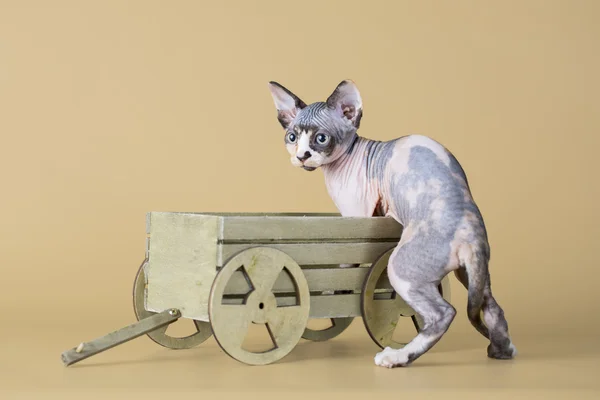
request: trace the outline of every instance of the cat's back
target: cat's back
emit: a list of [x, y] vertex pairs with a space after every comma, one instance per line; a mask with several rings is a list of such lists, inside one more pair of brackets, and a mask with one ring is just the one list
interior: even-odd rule
[[472, 203], [465, 174], [455, 157], [440, 143], [429, 137], [421, 135], [409, 135], [395, 140], [393, 154], [388, 165], [387, 178], [389, 200], [395, 210], [403, 221], [415, 219], [423, 220], [428, 218], [430, 211], [441, 205], [445, 213], [458, 220], [462, 215], [466, 202]]
[[466, 177], [462, 168], [456, 159], [449, 150], [440, 143], [427, 136], [415, 134], [398, 138], [394, 142], [394, 150], [389, 167], [392, 168], [394, 174], [403, 174], [409, 171], [413, 174], [420, 175], [432, 174], [438, 176], [438, 178], [447, 177], [460, 178], [466, 182]]

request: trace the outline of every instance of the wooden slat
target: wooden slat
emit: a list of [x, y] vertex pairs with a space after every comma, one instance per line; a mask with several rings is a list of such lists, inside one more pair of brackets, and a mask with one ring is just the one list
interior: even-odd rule
[[163, 213], [194, 216], [206, 216], [229, 217], [263, 217], [267, 216], [274, 217], [311, 217], [315, 216], [322, 217], [340, 217], [341, 213], [313, 213], [291, 212], [274, 212], [270, 213], [258, 212], [181, 212], [177, 211], [169, 212], [159, 212], [155, 211], [153, 214]]
[[361, 316], [360, 299], [360, 294], [337, 294], [339, 295], [317, 296], [311, 296], [311, 305], [309, 314], [309, 318], [327, 318], [356, 317]]
[[236, 241], [293, 240], [304, 240], [317, 239], [321, 240], [340, 239], [399, 239], [403, 228], [394, 219], [387, 217], [350, 217], [313, 215], [307, 214], [307, 216], [282, 216], [274, 215], [252, 216], [222, 216], [222, 235], [219, 239], [225, 242]]
[[[312, 292], [319, 292], [333, 290], [351, 290], [358, 291], [362, 290], [363, 283], [370, 269], [365, 267], [357, 268], [338, 268], [314, 269], [304, 269], [303, 272], [308, 283], [309, 290]], [[236, 272], [231, 278], [227, 285], [226, 292], [227, 295], [243, 295], [248, 292], [249, 286], [241, 272]], [[289, 293], [295, 290], [292, 280], [285, 275], [281, 275], [276, 281], [272, 290], [275, 293]], [[382, 288], [392, 289], [388, 281], [377, 287]]]
[[356, 243], [328, 243], [293, 244], [220, 244], [218, 251], [218, 266], [222, 266], [230, 257], [242, 250], [250, 247], [262, 245], [276, 248], [286, 253], [294, 259], [299, 265], [336, 264], [342, 264], [347, 263], [352, 264], [373, 263], [381, 254], [398, 244], [394, 242]]
[[[338, 294], [334, 295], [310, 296], [310, 307], [309, 318], [331, 318], [354, 317], [361, 317], [360, 300], [360, 294]], [[295, 298], [282, 298], [278, 300], [278, 306], [294, 305]]]

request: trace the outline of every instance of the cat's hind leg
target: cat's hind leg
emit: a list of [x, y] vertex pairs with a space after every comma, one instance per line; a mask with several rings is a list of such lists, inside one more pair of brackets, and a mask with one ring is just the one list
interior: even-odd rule
[[488, 283], [484, 292], [484, 296], [483, 311], [484, 319], [489, 331], [490, 340], [490, 344], [487, 349], [488, 357], [496, 359], [512, 359], [518, 353], [511, 340], [508, 330], [508, 325], [503, 311], [494, 298], [491, 292], [491, 289], [488, 278]]
[[443, 298], [438, 289], [439, 282], [446, 274], [442, 265], [435, 265], [437, 260], [433, 260], [425, 254], [415, 254], [413, 245], [410, 252], [405, 245], [399, 245], [390, 258], [388, 266], [388, 276], [393, 287], [412, 309], [421, 316], [424, 322], [423, 329], [405, 347], [398, 349], [386, 348], [375, 356], [375, 364], [387, 368], [406, 366], [428, 351], [438, 342], [448, 329], [456, 314], [455, 308]]
[[[481, 314], [479, 311], [475, 313], [469, 312], [468, 308], [468, 313], [469, 319], [474, 328], [487, 339], [489, 339], [489, 332], [487, 326], [483, 322], [481, 318]], [[469, 281], [465, 266], [461, 266], [461, 267], [455, 270], [454, 273], [456, 277], [468, 291], [469, 287]], [[470, 307], [474, 306], [471, 303]]]
[[[508, 325], [502, 309], [498, 304], [492, 294], [489, 267], [489, 253], [487, 245], [479, 243], [464, 244], [459, 251], [459, 257], [466, 273], [468, 293], [468, 305], [467, 309], [469, 319], [475, 328], [491, 341], [487, 351], [489, 357], [497, 359], [512, 359], [516, 354], [516, 350], [509, 336]], [[486, 326], [481, 321], [481, 312]], [[464, 270], [462, 266], [458, 271]]]

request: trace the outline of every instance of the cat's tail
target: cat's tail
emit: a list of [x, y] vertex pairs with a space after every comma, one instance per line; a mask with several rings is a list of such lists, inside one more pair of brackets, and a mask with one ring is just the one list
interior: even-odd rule
[[488, 329], [483, 322], [481, 318], [481, 313], [485, 297], [486, 288], [489, 287], [489, 251], [486, 246], [468, 246], [463, 262], [468, 278], [468, 298], [467, 311], [468, 317], [471, 323], [475, 328], [479, 332], [489, 340], [489, 333]]

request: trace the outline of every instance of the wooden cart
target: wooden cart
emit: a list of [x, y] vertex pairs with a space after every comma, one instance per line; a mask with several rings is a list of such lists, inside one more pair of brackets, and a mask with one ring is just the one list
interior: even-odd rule
[[[139, 322], [64, 352], [61, 357], [65, 365], [70, 365], [98, 353], [145, 334], [158, 344], [173, 349], [187, 349], [198, 345], [213, 335], [222, 349], [232, 357], [247, 364], [260, 365], [272, 363], [287, 355], [302, 338], [315, 341], [328, 340], [342, 333], [356, 317], [362, 317], [367, 332], [378, 346], [398, 348], [404, 345], [394, 341], [392, 335], [400, 318], [411, 318], [417, 331], [423, 322], [392, 288], [387, 278], [387, 262], [401, 235], [402, 226], [389, 217], [343, 217], [337, 214], [277, 214], [150, 212], [147, 216], [147, 236], [146, 257], [136, 275], [133, 293], [134, 312]], [[272, 350], [254, 352], [243, 348], [242, 344], [251, 323], [265, 324], [273, 342]], [[197, 333], [182, 338], [167, 336], [166, 327], [180, 318], [193, 319]], [[306, 324], [310, 318], [331, 319], [331, 326], [322, 330], [309, 329]], [[446, 277], [439, 286], [444, 299], [450, 299], [450, 283]], [[342, 269], [341, 264], [359, 265]]]

